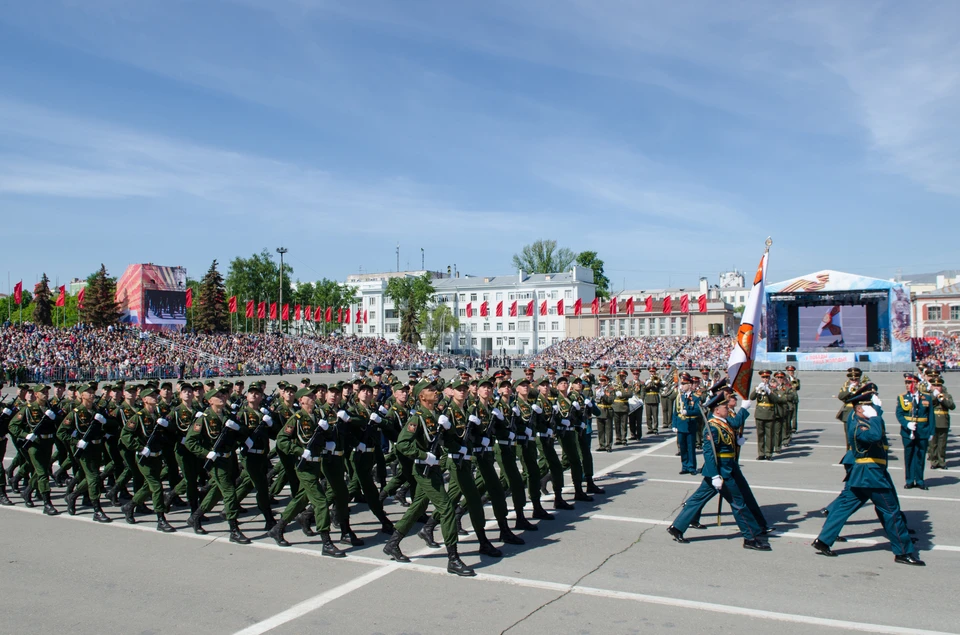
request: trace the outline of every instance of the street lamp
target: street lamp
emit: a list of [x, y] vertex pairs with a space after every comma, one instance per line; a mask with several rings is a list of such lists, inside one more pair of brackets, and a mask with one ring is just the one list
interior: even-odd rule
[[[280, 254], [280, 277], [279, 300], [278, 307], [282, 312], [283, 296], [283, 260], [284, 256], [288, 251], [288, 249], [284, 247], [276, 248], [276, 252]], [[280, 319], [281, 325], [279, 327], [282, 333], [282, 319]]]

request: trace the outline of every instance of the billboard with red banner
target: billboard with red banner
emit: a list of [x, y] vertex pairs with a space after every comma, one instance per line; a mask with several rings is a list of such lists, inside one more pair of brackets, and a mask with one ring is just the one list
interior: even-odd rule
[[186, 326], [187, 306], [186, 269], [182, 267], [161, 266], [149, 263], [147, 264], [130, 264], [117, 282], [115, 299], [120, 306], [122, 323], [138, 325], [147, 330], [181, 330]]

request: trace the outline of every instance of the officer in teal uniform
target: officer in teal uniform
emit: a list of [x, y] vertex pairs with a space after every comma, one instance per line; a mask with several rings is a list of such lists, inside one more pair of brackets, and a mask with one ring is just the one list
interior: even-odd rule
[[933, 437], [935, 428], [934, 403], [930, 394], [919, 390], [919, 377], [912, 373], [905, 373], [904, 378], [907, 391], [898, 397], [896, 415], [901, 427], [901, 437], [903, 441], [906, 482], [905, 489], [918, 488], [927, 490], [924, 480], [925, 459], [929, 441]]
[[756, 518], [747, 506], [738, 482], [746, 482], [736, 461], [737, 433], [726, 418], [729, 416], [726, 393], [720, 392], [709, 399], [705, 405], [712, 413], [706, 425], [703, 449], [703, 480], [697, 491], [685, 502], [682, 510], [667, 531], [678, 543], [687, 543], [683, 533], [706, 504], [718, 493], [729, 503], [734, 517], [744, 538], [743, 548], [769, 552], [771, 548], [763, 537], [763, 531]]
[[697, 465], [695, 441], [700, 413], [699, 399], [692, 393], [692, 382], [689, 375], [685, 374], [680, 377], [680, 385], [673, 411], [673, 428], [677, 433], [681, 456], [681, 469], [680, 474], [697, 474]]
[[847, 519], [867, 500], [871, 500], [881, 518], [881, 523], [890, 541], [897, 563], [921, 566], [925, 564], [913, 554], [913, 543], [901, 512], [894, 485], [887, 469], [887, 454], [883, 419], [871, 403], [876, 393], [875, 384], [868, 383], [845, 399], [845, 403], [853, 405], [854, 409], [846, 425], [847, 441], [853, 461], [849, 469], [846, 487], [829, 507], [830, 512], [818, 537], [811, 545], [823, 555], [833, 557], [837, 555], [831, 548]]

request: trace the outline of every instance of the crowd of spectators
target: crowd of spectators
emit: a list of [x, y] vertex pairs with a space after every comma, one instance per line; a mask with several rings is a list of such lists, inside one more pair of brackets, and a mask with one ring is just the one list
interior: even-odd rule
[[614, 367], [647, 367], [651, 365], [664, 368], [675, 365], [683, 369], [698, 369], [704, 366], [714, 369], [726, 367], [733, 342], [732, 337], [701, 337], [651, 336], [636, 338], [571, 338], [552, 345], [530, 360], [534, 365], [559, 367], [570, 365], [578, 366], [585, 362], [593, 366], [604, 364]]
[[914, 340], [914, 350], [916, 359], [948, 370], [960, 369], [960, 336], [952, 335], [948, 337], [919, 339]]

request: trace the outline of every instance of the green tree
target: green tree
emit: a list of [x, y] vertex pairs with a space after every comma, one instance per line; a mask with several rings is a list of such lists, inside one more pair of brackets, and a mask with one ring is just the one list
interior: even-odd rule
[[609, 290], [610, 280], [604, 273], [604, 261], [597, 257], [597, 252], [593, 251], [586, 251], [579, 253], [576, 257], [576, 264], [593, 270], [594, 278], [594, 283], [596, 286], [596, 295], [603, 299], [609, 298], [610, 294]]
[[199, 285], [199, 298], [194, 300], [198, 304], [195, 317], [195, 327], [197, 331], [208, 333], [224, 332], [229, 330], [229, 316], [226, 303], [226, 293], [223, 278], [217, 268], [217, 260], [214, 260]]
[[[249, 299], [258, 302], [280, 302], [280, 271], [279, 262], [269, 250], [265, 248], [260, 252], [247, 258], [237, 257], [231, 261], [226, 278], [226, 285], [232, 295], [237, 295], [239, 305], [243, 306]], [[283, 296], [288, 303], [290, 298], [294, 297], [291, 283], [293, 270], [289, 263], [284, 262], [283, 283]], [[266, 320], [255, 320], [251, 326], [261, 330], [265, 329]]]
[[420, 315], [420, 323], [423, 328], [423, 342], [425, 347], [430, 350], [435, 350], [440, 347], [446, 334], [455, 331], [459, 328], [459, 320], [446, 304], [439, 304], [431, 308], [424, 308]]
[[51, 292], [49, 286], [49, 280], [44, 272], [41, 279], [35, 286], [34, 293], [34, 301], [33, 322], [38, 325], [43, 326], [52, 326], [51, 299]]
[[513, 256], [513, 265], [515, 269], [530, 273], [537, 273], [542, 274], [547, 273], [564, 272], [568, 270], [576, 257], [576, 253], [567, 248], [557, 248], [556, 240], [539, 240], [531, 244], [524, 246], [519, 254]]
[[116, 299], [116, 278], [109, 278], [105, 265], [101, 264], [100, 270], [93, 276], [92, 280], [88, 279], [88, 285], [85, 290], [84, 305], [81, 311], [81, 318], [83, 322], [95, 327], [105, 327], [118, 324], [120, 315], [120, 306]]
[[407, 343], [415, 345], [420, 343], [421, 339], [419, 330], [421, 314], [426, 307], [434, 290], [429, 273], [416, 277], [405, 277], [391, 278], [388, 283], [385, 295], [393, 301], [396, 310], [400, 318], [400, 339]]

